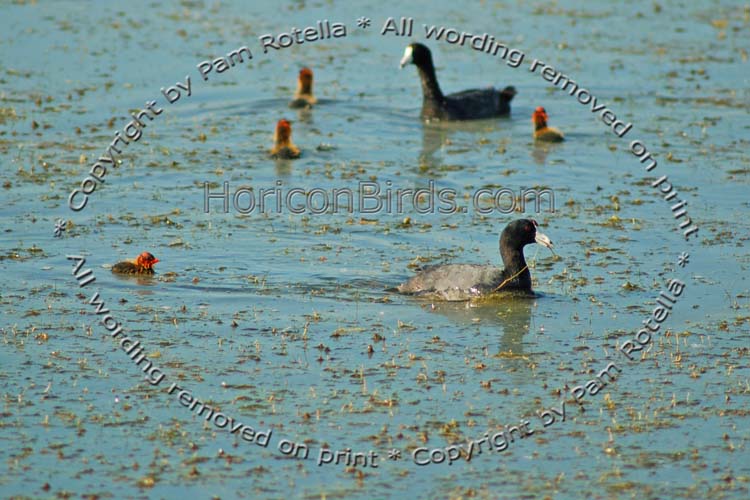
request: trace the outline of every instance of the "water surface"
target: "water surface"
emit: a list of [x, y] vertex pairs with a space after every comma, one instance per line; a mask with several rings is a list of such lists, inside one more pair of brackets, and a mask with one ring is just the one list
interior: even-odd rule
[[[173, 496], [353, 498], [411, 497], [550, 497], [745, 498], [748, 494], [748, 256], [747, 251], [748, 9], [728, 2], [534, 5], [483, 3], [471, 6], [389, 3], [358, 7], [333, 3], [183, 2], [178, 5], [58, 2], [20, 3], [2, 6], [3, 48], [0, 136], [4, 173], [0, 268], [5, 272], [0, 378], [2, 383], [0, 491], [6, 496]], [[360, 181], [414, 190], [429, 185], [457, 190], [461, 206], [480, 187], [549, 188], [555, 192], [555, 209], [508, 214], [335, 213], [224, 213], [218, 200], [204, 213], [204, 182], [218, 193], [226, 180], [232, 189], [355, 188]], [[519, 69], [468, 48], [430, 41], [443, 90], [512, 83], [519, 91], [509, 118], [454, 125], [426, 125], [419, 122], [420, 89], [414, 68], [397, 69], [407, 38], [378, 34], [387, 17], [414, 16], [416, 30], [425, 22], [495, 36], [527, 54]], [[539, 296], [531, 300], [505, 299], [478, 304], [434, 304], [387, 291], [411, 275], [415, 266], [446, 262], [499, 263], [497, 236], [510, 219], [533, 216], [554, 242], [557, 256], [534, 246], [525, 249]], [[154, 98], [164, 110], [129, 147], [81, 213], [68, 210], [67, 197], [130, 116]], [[440, 465], [415, 466], [411, 452], [481, 439], [528, 419], [534, 434], [510, 443], [507, 450]], [[634, 127], [625, 139], [616, 137], [585, 107], [526, 68], [537, 57], [568, 74]], [[676, 277], [687, 286], [644, 358], [631, 362], [615, 349], [652, 313], [657, 295]], [[166, 377], [155, 387], [113, 342], [86, 302], [94, 290]], [[266, 449], [206, 423], [166, 390], [174, 383], [236, 420], [273, 435]], [[321, 18], [347, 24], [348, 36], [263, 54], [257, 36], [313, 25]], [[699, 237], [685, 241], [666, 203], [649, 184], [667, 174], [700, 227]], [[303, 159], [278, 163], [267, 158], [274, 125], [280, 117], [290, 118]], [[308, 113], [285, 108], [301, 66], [314, 68], [320, 105]], [[113, 277], [107, 266], [145, 250], [161, 259], [154, 279]], [[194, 66], [246, 44], [254, 60], [202, 82]], [[569, 140], [543, 148], [531, 141], [531, 112], [541, 104]], [[378, 468], [315, 464], [321, 448], [379, 453]], [[612, 361], [622, 370], [617, 380], [577, 406], [569, 391], [593, 378]], [[627, 147], [636, 138], [645, 142], [659, 162], [658, 174], [647, 174]], [[97, 282], [78, 290], [67, 255], [83, 255]], [[191, 75], [192, 95], [168, 106], [159, 91]], [[307, 444], [309, 459], [286, 459], [275, 447], [282, 438]], [[537, 413], [566, 400], [566, 420], [544, 429]], [[58, 218], [71, 221], [62, 238], [52, 236]], [[355, 28], [359, 16], [373, 18], [370, 29]], [[677, 265], [679, 252], [691, 253], [687, 267]], [[388, 460], [389, 449], [400, 452], [401, 460]]]

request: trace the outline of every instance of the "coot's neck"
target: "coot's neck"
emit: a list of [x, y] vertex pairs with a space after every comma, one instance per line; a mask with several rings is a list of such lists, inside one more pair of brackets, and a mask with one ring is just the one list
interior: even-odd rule
[[437, 81], [435, 70], [431, 57], [417, 66], [421, 82], [424, 101], [433, 101], [442, 102], [444, 97]]
[[304, 82], [300, 81], [298, 84], [297, 91], [297, 95], [312, 95], [312, 84], [309, 82]]
[[507, 278], [512, 278], [506, 285], [507, 288], [514, 288], [531, 289], [531, 275], [524, 257], [523, 251], [523, 247], [517, 247], [512, 244], [501, 236], [500, 243], [500, 252], [504, 266], [505, 274]]

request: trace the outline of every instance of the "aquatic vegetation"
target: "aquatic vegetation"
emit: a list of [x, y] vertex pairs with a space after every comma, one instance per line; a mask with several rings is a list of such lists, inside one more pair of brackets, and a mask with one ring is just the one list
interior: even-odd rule
[[[181, 496], [198, 488], [212, 496], [366, 498], [399, 495], [417, 497], [586, 497], [607, 496], [741, 498], [748, 497], [747, 445], [750, 294], [747, 290], [747, 141], [742, 134], [748, 13], [744, 6], [690, 6], [677, 10], [653, 2], [571, 8], [552, 5], [498, 9], [466, 4], [449, 12], [436, 3], [432, 20], [415, 18], [414, 32], [445, 14], [462, 34], [476, 18], [519, 35], [528, 58], [517, 68], [472, 48], [439, 44], [441, 85], [464, 89], [465, 75], [477, 75], [477, 86], [507, 80], [518, 86], [523, 116], [472, 123], [428, 125], [418, 122], [419, 88], [402, 82], [393, 65], [408, 39], [375, 34], [384, 20], [373, 16], [371, 32], [348, 23], [346, 36], [263, 53], [258, 36], [304, 26], [317, 7], [299, 3], [283, 10], [271, 3], [154, 4], [147, 21], [140, 12], [116, 9], [44, 11], [30, 1], [2, 5], [9, 58], [0, 72], [0, 150], [4, 155], [1, 267], [7, 282], [0, 294], [1, 457], [0, 490], [5, 496], [53, 497]], [[202, 212], [204, 182], [216, 193], [227, 180], [234, 187], [273, 188], [277, 181], [305, 188], [344, 188], [363, 180], [412, 190], [431, 181], [455, 190], [458, 207], [470, 207], [470, 194], [480, 188], [550, 188], [558, 194], [556, 211], [452, 214], [250, 214]], [[496, 263], [497, 235], [510, 219], [533, 217], [555, 240], [557, 256], [526, 251], [536, 297], [529, 300], [492, 296], [457, 305], [405, 298], [389, 290], [422, 266], [450, 262]], [[137, 147], [122, 148], [87, 209], [72, 216], [65, 205], [106, 149], [143, 106], [190, 71], [192, 101], [181, 98], [144, 127]], [[108, 307], [165, 375], [163, 387], [155, 387], [91, 316], [90, 294], [71, 278], [65, 256], [85, 254]], [[322, 105], [291, 118], [306, 150], [294, 163], [268, 160], [270, 127], [288, 110], [292, 75], [306, 63], [327, 86], [315, 88]], [[660, 293], [673, 277], [690, 283], [659, 330], [627, 359], [619, 349], [658, 308]], [[527, 118], [538, 102], [554, 110], [568, 141], [562, 148], [533, 146]], [[603, 104], [647, 140], [660, 173], [643, 177], [644, 163], [606, 126]], [[168, 265], [151, 279], [117, 279], [104, 267], [147, 248]], [[198, 415], [199, 403], [244, 425], [273, 431], [273, 447], [256, 446]], [[575, 96], [527, 69], [533, 58], [555, 53], [549, 65], [598, 97], [584, 107]], [[676, 260], [683, 236], [668, 183], [700, 226], [686, 270]], [[310, 459], [287, 458], [275, 447], [281, 437], [308, 448]], [[254, 55], [223, 71], [228, 49], [247, 43]], [[644, 40], [623, 44], [609, 28], [625, 25]], [[501, 447], [508, 433], [515, 439], [500, 453], [486, 449], [485, 434]], [[702, 50], [684, 40], [695, 32], [709, 35]], [[197, 61], [211, 61], [208, 83], [197, 72]], [[364, 14], [339, 4], [342, 20]], [[65, 222], [64, 235], [52, 236], [58, 218]], [[379, 454], [378, 468], [370, 467], [370, 450]], [[623, 371], [603, 373], [611, 362]], [[554, 43], [544, 33], [564, 33]]]

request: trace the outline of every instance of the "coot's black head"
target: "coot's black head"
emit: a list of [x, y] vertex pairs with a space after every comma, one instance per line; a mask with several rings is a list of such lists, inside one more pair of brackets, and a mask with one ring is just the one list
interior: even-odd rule
[[419, 67], [425, 68], [433, 66], [431, 52], [426, 46], [420, 43], [412, 43], [406, 47], [404, 54], [400, 62], [401, 69], [408, 64], [413, 64]]
[[549, 238], [538, 230], [538, 225], [536, 221], [532, 219], [519, 219], [508, 224], [501, 234], [500, 243], [501, 250], [520, 250], [527, 244], [537, 243], [551, 249], [553, 245]]

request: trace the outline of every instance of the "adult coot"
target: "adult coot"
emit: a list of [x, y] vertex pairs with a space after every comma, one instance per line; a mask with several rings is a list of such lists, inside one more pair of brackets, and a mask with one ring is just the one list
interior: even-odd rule
[[421, 116], [424, 120], [464, 120], [488, 118], [510, 114], [510, 102], [516, 94], [515, 88], [511, 86], [499, 91], [492, 87], [484, 89], [472, 89], [448, 95], [443, 95], [437, 80], [430, 50], [425, 45], [418, 43], [413, 43], [406, 47], [403, 57], [400, 62], [401, 68], [410, 63], [417, 66], [421, 81], [423, 96], [423, 104]]
[[500, 236], [500, 252], [505, 268], [501, 269], [494, 266], [470, 264], [454, 264], [431, 266], [423, 269], [415, 276], [397, 287], [398, 292], [406, 294], [421, 295], [444, 300], [467, 300], [500, 291], [514, 291], [532, 294], [531, 276], [523, 254], [523, 247], [528, 244], [537, 243], [551, 249], [553, 245], [549, 238], [537, 230], [538, 224], [534, 219], [519, 219], [508, 224]]
[[274, 145], [270, 152], [271, 158], [284, 159], [295, 159], [301, 156], [300, 150], [293, 143], [291, 139], [291, 125], [289, 121], [285, 119], [281, 119], [277, 123], [274, 136]]
[[112, 267], [112, 272], [118, 274], [128, 274], [153, 275], [154, 271], [153, 266], [160, 261], [150, 253], [143, 251], [135, 260], [119, 262]]
[[545, 109], [539, 105], [532, 114], [532, 121], [534, 125], [534, 131], [533, 135], [535, 140], [550, 142], [560, 142], [564, 140], [562, 132], [555, 128], [549, 127], [547, 125], [548, 116]]

